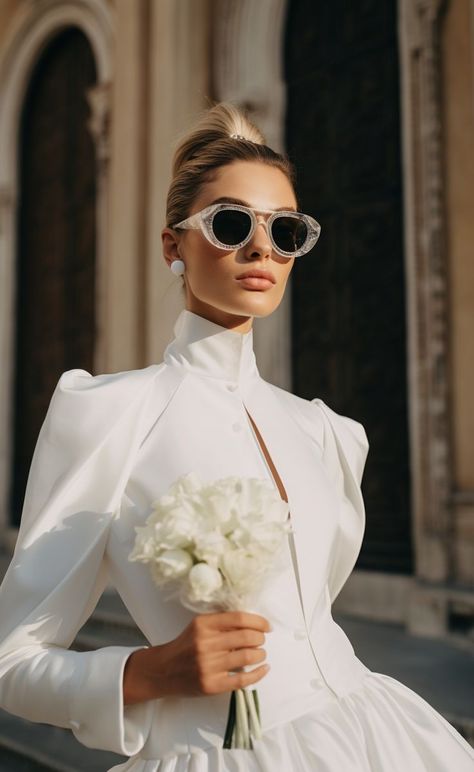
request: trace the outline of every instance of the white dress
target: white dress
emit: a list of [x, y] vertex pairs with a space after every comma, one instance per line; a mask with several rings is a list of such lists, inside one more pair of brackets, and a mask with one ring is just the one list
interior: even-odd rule
[[[372, 672], [353, 654], [360, 666], [361, 684], [343, 697], [337, 697], [325, 682], [306, 633], [293, 533], [289, 533], [274, 573], [251, 611], [267, 617], [278, 634], [276, 646], [271, 632], [266, 638], [265, 649], [271, 670], [265, 678], [278, 678], [297, 660], [300, 666], [294, 672], [295, 685], [291, 695], [283, 694], [269, 721], [262, 715], [264, 731], [262, 739], [253, 742], [253, 750], [193, 747], [188, 713], [182, 736], [189, 741], [190, 750], [158, 759], [144, 758], [141, 752], [108, 772], [402, 772], [474, 772], [474, 750], [450, 724], [418, 694], [389, 675]], [[142, 521], [155, 488], [156, 466], [166, 429], [157, 424], [143, 443], [127, 485], [122, 505], [121, 517], [125, 522]], [[191, 464], [192, 456], [186, 458], [186, 449], [180, 444], [177, 464]], [[194, 720], [197, 734], [200, 726], [199, 703], [197, 699]], [[202, 401], [201, 410], [205, 411], [206, 399], [195, 393], [196, 402]], [[170, 445], [168, 463], [173, 465], [173, 450]], [[193, 416], [186, 415], [184, 423], [189, 427]], [[177, 410], [185, 411], [184, 401]]]
[[[265, 646], [272, 671], [288, 667], [293, 655], [304, 661], [304, 670], [300, 671], [299, 696], [293, 697], [292, 704], [285, 707], [285, 713], [295, 717], [265, 728], [263, 739], [253, 741], [253, 750], [213, 748], [182, 753], [162, 759], [144, 759], [138, 756], [111, 768], [108, 772], [472, 772], [474, 768], [474, 750], [450, 724], [419, 695], [397, 680], [387, 675], [367, 670], [360, 687], [342, 698], [336, 696], [325, 684], [305, 633], [294, 567], [293, 537], [290, 533], [282, 555], [278, 574], [253, 610], [268, 617], [275, 626], [287, 631], [287, 648], [278, 651], [271, 647], [271, 633]], [[195, 711], [196, 726], [199, 726], [199, 710]]]
[[[474, 750], [451, 725], [420, 696], [390, 676], [370, 671], [356, 656], [347, 636], [332, 618], [331, 606], [354, 566], [363, 539], [365, 515], [360, 487], [368, 443], [363, 425], [348, 417], [339, 415], [320, 399], [305, 400], [263, 380], [256, 367], [252, 334], [235, 333], [184, 309], [175, 324], [175, 339], [167, 346], [163, 362], [138, 370], [92, 376], [82, 369], [67, 371], [60, 377], [38, 439], [30, 471], [15, 554], [0, 588], [0, 707], [29, 720], [69, 728], [86, 747], [112, 751], [130, 758], [110, 771], [148, 772], [474, 772]], [[130, 654], [140, 647], [110, 646], [87, 652], [70, 650], [71, 644], [110, 581], [116, 588], [150, 645], [162, 645], [178, 636], [194, 614], [165, 600], [151, 580], [147, 566], [126, 560], [135, 540], [134, 526], [144, 521], [150, 506], [178, 476], [194, 469], [204, 480], [234, 475], [274, 478], [248, 418], [253, 417], [287, 494], [294, 528], [272, 578], [252, 610], [269, 618], [275, 629], [266, 636], [265, 648], [271, 669], [256, 685], [260, 699], [263, 736], [251, 750], [222, 748], [230, 694], [155, 699], [131, 705], [123, 705], [123, 669]]]

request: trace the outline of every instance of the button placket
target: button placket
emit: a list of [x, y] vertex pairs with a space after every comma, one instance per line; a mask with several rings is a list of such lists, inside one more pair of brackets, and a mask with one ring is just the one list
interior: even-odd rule
[[[237, 382], [229, 381], [224, 384], [224, 387], [228, 392], [233, 393], [237, 392], [239, 385]], [[231, 425], [233, 431], [237, 433], [241, 431], [242, 425], [240, 420], [235, 420]]]
[[[302, 642], [307, 641], [318, 670], [321, 671], [318, 660], [314, 651], [309, 633], [306, 627], [306, 620], [304, 616], [304, 612], [299, 573], [296, 556], [296, 552], [293, 540], [293, 534], [289, 533], [289, 542], [288, 542], [294, 569], [298, 592], [300, 600], [304, 626], [294, 628], [293, 633], [294, 640]], [[279, 491], [277, 483], [256, 433], [243, 399], [242, 400], [242, 419], [231, 424], [235, 432], [239, 431], [245, 426], [250, 432], [258, 449], [260, 456], [272, 482], [279, 493]], [[324, 685], [324, 678], [312, 677], [308, 682], [311, 688], [315, 690], [321, 689]], [[227, 387], [229, 391], [233, 391], [232, 384], [228, 383]]]

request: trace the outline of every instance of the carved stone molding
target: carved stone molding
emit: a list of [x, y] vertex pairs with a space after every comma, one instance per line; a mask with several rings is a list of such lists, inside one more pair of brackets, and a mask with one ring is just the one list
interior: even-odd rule
[[110, 156], [110, 128], [111, 106], [111, 84], [103, 82], [88, 90], [86, 95], [91, 111], [91, 115], [87, 125], [94, 142], [96, 150], [96, 158], [99, 174], [103, 173], [107, 166]]
[[443, 148], [440, 55], [440, 30], [446, 5], [442, 0], [400, 0], [400, 41], [401, 45], [405, 202], [406, 255], [409, 340], [409, 396], [413, 468], [413, 480], [417, 567], [417, 577], [429, 581], [446, 581], [454, 578], [451, 487], [452, 475], [451, 467], [449, 361], [448, 332], [447, 262], [444, 217], [442, 147]]

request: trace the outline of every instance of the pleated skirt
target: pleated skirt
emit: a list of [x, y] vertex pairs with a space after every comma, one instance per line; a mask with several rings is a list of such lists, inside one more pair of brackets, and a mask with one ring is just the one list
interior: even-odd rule
[[396, 679], [388, 675], [370, 671], [357, 689], [339, 698], [328, 688], [326, 697], [317, 708], [305, 712], [293, 720], [267, 729], [261, 739], [253, 742], [253, 750], [216, 747], [169, 756], [165, 759], [142, 759], [139, 754], [112, 768], [108, 772], [474, 772], [474, 749], [448, 721], [418, 694]]

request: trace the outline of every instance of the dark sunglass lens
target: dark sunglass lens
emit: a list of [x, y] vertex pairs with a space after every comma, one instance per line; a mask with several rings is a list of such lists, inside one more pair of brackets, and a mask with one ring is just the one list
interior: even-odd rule
[[272, 230], [273, 237], [275, 242], [280, 249], [289, 253], [298, 251], [307, 239], [307, 227], [304, 221], [294, 217], [288, 217], [282, 216], [275, 219], [273, 223]]
[[251, 217], [245, 212], [237, 210], [221, 210], [216, 213], [213, 219], [212, 227], [215, 237], [222, 243], [229, 246], [233, 246], [242, 242], [248, 236], [251, 226]]

